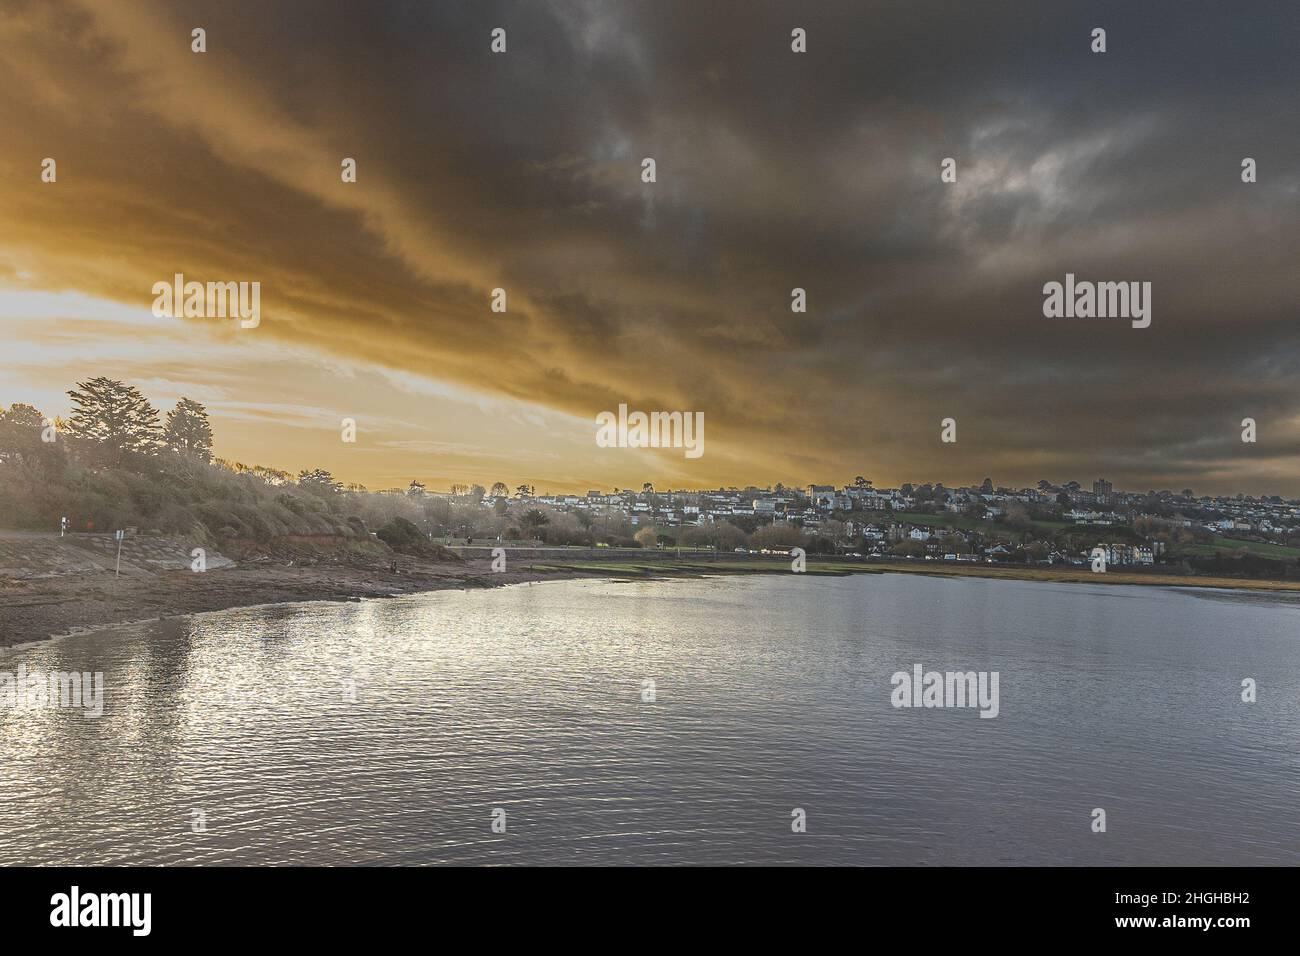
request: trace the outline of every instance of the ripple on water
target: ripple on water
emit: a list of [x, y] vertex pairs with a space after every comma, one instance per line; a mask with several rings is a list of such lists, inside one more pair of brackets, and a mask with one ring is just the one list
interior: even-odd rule
[[[67, 711], [0, 710], [0, 864], [826, 863], [831, 864], [1300, 864], [1300, 651], [1293, 603], [1225, 593], [870, 574], [836, 580], [770, 576], [670, 582], [573, 581], [352, 603], [247, 608], [67, 638], [0, 656], [0, 668], [104, 672], [107, 707], [98, 721]], [[995, 670], [1000, 673], [1000, 716], [984, 721], [973, 711], [893, 709], [890, 675], [916, 663], [928, 669]], [[1091, 834], [1089, 813], [1106, 807], [1108, 834]], [[1239, 700], [1244, 676], [1260, 682], [1255, 705]], [[790, 831], [795, 808], [806, 811], [807, 833]], [[506, 834], [490, 829], [496, 808], [505, 810]]]

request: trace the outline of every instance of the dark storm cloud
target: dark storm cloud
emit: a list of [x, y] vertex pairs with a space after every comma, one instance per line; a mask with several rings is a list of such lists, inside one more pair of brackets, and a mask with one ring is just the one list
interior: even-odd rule
[[[616, 405], [701, 409], [746, 480], [831, 480], [867, 470], [875, 480], [1082, 479], [1097, 471], [1142, 487], [1207, 482], [1225, 490], [1300, 490], [1294, 475], [1300, 432], [1297, 335], [1300, 145], [1294, 114], [1300, 17], [1294, 4], [1128, 3], [607, 3], [304, 3], [16, 6], [12, 31], [73, 76], [55, 80], [34, 60], [22, 65], [37, 86], [78, 92], [53, 112], [14, 92], [7, 108], [69, 143], [116, 220], [29, 213], [18, 232], [49, 259], [127, 242], [151, 274], [172, 261], [260, 264], [293, 313], [271, 333], [590, 415]], [[1069, 271], [1083, 279], [1151, 281], [1155, 318], [1145, 331], [1116, 320], [1044, 319], [1041, 287]], [[358, 157], [360, 182], [346, 197], [331, 182], [341, 155]], [[209, 30], [210, 62], [194, 65], [182, 42], [196, 23]], [[506, 317], [487, 312], [487, 290], [500, 284], [511, 294]], [[1260, 445], [1239, 443], [1240, 419], [1260, 420]], [[959, 420], [957, 446], [938, 443], [940, 418]], [[808, 289], [809, 313], [790, 314], [790, 289]], [[1241, 157], [1259, 161], [1259, 183], [1240, 183]], [[509, 53], [490, 54], [489, 31], [507, 29]], [[808, 54], [790, 53], [790, 29], [808, 30]], [[1107, 29], [1109, 53], [1090, 53], [1090, 30]], [[958, 183], [940, 183], [939, 161], [957, 159]], [[639, 162], [654, 156], [659, 182], [642, 185]], [[179, 60], [157, 55], [170, 35], [182, 38]]]

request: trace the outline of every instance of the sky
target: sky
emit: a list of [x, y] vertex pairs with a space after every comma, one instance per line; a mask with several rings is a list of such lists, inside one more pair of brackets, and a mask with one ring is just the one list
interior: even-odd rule
[[[318, 466], [373, 488], [502, 481], [558, 491], [853, 481], [1027, 484], [1108, 477], [1120, 489], [1300, 495], [1300, 122], [1300, 8], [1293, 2], [817, 2], [275, 2], [0, 0], [0, 406], [21, 401], [66, 416], [72, 384], [100, 374], [134, 383], [164, 412], [183, 394], [209, 407], [220, 457], [294, 471]], [[633, 410], [703, 412], [706, 453], [597, 446], [595, 417], [623, 403]], [[1043, 286], [1070, 273], [1082, 280], [1151, 282], [1152, 322], [1043, 316]], [[260, 281], [262, 322], [153, 315], [153, 285], [179, 274], [197, 281]], [[807, 312], [791, 312], [791, 289], [806, 289]], [[806, 30], [807, 53], [791, 51], [792, 29]], [[343, 158], [356, 159], [357, 182], [341, 181]], [[1242, 158], [1256, 160], [1257, 182], [1242, 182]], [[1257, 421], [1257, 442], [1240, 441], [1245, 417]], [[43, 158], [56, 159], [57, 181], [41, 181]], [[206, 53], [191, 51], [193, 28], [206, 30]], [[943, 419], [956, 420], [956, 442], [940, 441]], [[341, 441], [343, 418], [356, 420], [357, 441]], [[489, 308], [494, 288], [506, 290], [506, 312]], [[506, 52], [491, 51], [493, 29], [506, 30]], [[956, 182], [941, 181], [941, 162], [956, 160]], [[656, 182], [642, 182], [643, 158], [655, 159]], [[1106, 53], [1091, 51], [1096, 27], [1106, 29]]]

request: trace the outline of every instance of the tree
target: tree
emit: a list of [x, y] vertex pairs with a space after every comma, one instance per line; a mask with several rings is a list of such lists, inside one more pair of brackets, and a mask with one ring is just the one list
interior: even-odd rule
[[[269, 485], [278, 487], [293, 483], [293, 477], [290, 473], [276, 469], [258, 465], [253, 467], [252, 473]], [[366, 491], [365, 487], [358, 485], [349, 485], [349, 491]]]
[[423, 532], [412, 522], [401, 517], [394, 517], [376, 531], [376, 536], [395, 551], [409, 553], [413, 552], [419, 553], [427, 543]]
[[860, 488], [865, 488], [871, 486], [873, 482], [871, 480], [859, 475], [854, 478], [854, 486]]
[[173, 451], [207, 463], [212, 457], [213, 434], [205, 407], [201, 404], [183, 396], [167, 415], [163, 435], [164, 442]]
[[758, 529], [752, 535], [753, 543], [761, 548], [785, 548], [795, 546], [804, 546], [808, 540], [800, 528], [785, 522], [775, 522]]
[[549, 515], [550, 520], [543, 530], [541, 536], [546, 543], [552, 545], [585, 545], [589, 546], [594, 543], [592, 535], [585, 529], [581, 525], [574, 514], [563, 512], [556, 512]]
[[0, 420], [10, 425], [41, 429], [45, 420], [43, 414], [33, 406], [22, 403], [15, 403], [7, 410], [0, 409]]
[[405, 493], [410, 497], [419, 498], [424, 496], [426, 492], [426, 486], [417, 480], [412, 479]]
[[468, 491], [469, 496], [476, 502], [481, 503], [486, 493], [484, 487], [478, 484], [473, 484]]
[[41, 449], [41, 433], [44, 426], [45, 419], [41, 412], [32, 406], [21, 403], [15, 403], [6, 411], [0, 411], [0, 460], [11, 460], [17, 458], [27, 461], [34, 459]]
[[960, 534], [951, 532], [946, 532], [940, 535], [941, 547], [945, 553], [967, 554], [971, 551], [970, 545], [966, 538]]
[[540, 529], [549, 523], [549, 518], [546, 513], [538, 509], [530, 509], [522, 516], [521, 523], [524, 530], [529, 532], [532, 537], [537, 537]]
[[526, 484], [517, 485], [516, 496], [521, 499], [532, 495], [534, 489], [530, 486]]
[[1050, 547], [1046, 542], [1040, 541], [1033, 541], [1024, 548], [1029, 558], [1035, 561], [1043, 561], [1047, 560], [1050, 554]]
[[97, 377], [86, 382], [78, 383], [77, 389], [67, 392], [76, 407], [68, 422], [69, 434], [90, 444], [91, 452], [108, 464], [120, 464], [128, 455], [151, 455], [158, 449], [160, 442], [159, 414], [136, 388], [104, 377]]
[[423, 508], [425, 519], [431, 523], [434, 528], [445, 530], [449, 528], [452, 518], [451, 505], [445, 498], [438, 498], [426, 499]]
[[304, 470], [299, 473], [297, 481], [299, 487], [313, 494], [323, 497], [333, 496], [342, 490], [342, 484], [336, 481], [328, 470], [318, 469]]
[[509, 496], [509, 488], [504, 482], [496, 481], [491, 487], [490, 496], [496, 498], [503, 498]]
[[644, 527], [634, 535], [634, 539], [644, 548], [654, 548], [658, 539], [655, 530], [651, 527]]
[[747, 543], [747, 535], [742, 529], [727, 521], [718, 521], [687, 528], [682, 536], [683, 542], [689, 545], [710, 545], [719, 551], [731, 551]]
[[835, 519], [826, 519], [819, 528], [821, 536], [838, 545], [844, 545], [848, 543], [849, 537], [849, 526], [846, 522]]
[[469, 490], [469, 486], [467, 484], [459, 483], [453, 483], [450, 487], [450, 494], [454, 497], [462, 497], [468, 494]]
[[1002, 521], [1005, 525], [1019, 531], [1026, 531], [1035, 527], [1024, 505], [1017, 503], [1010, 503], [1006, 506]]

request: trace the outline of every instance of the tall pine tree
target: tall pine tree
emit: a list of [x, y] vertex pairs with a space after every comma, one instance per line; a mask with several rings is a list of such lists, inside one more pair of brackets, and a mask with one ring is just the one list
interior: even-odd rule
[[75, 407], [68, 422], [69, 434], [82, 441], [87, 452], [104, 463], [114, 465], [120, 464], [131, 455], [151, 455], [160, 447], [161, 432], [158, 412], [136, 388], [104, 377], [78, 383], [77, 388], [67, 392]]
[[213, 436], [205, 407], [196, 401], [182, 397], [167, 415], [163, 436], [164, 443], [173, 451], [208, 463], [211, 459]]

